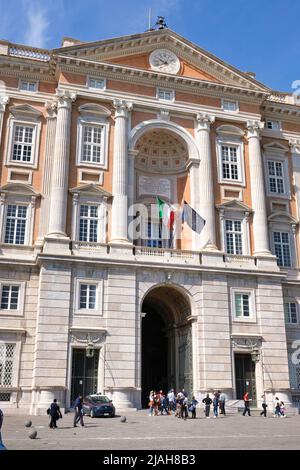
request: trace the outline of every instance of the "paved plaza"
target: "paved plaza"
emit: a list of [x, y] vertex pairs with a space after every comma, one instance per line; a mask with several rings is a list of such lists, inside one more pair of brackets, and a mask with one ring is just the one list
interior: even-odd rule
[[[40, 450], [65, 449], [132, 450], [164, 450], [255, 449], [300, 449], [300, 416], [292, 416], [284, 418], [262, 417], [258, 415], [249, 417], [238, 414], [224, 417], [205, 419], [201, 409], [196, 420], [189, 419], [185, 421], [171, 416], [148, 417], [147, 411], [131, 412], [127, 414], [127, 421], [122, 424], [120, 417], [112, 418], [93, 418], [85, 417], [85, 427], [73, 428], [72, 423], [73, 417], [72, 413], [64, 415], [62, 420], [58, 420], [58, 429], [49, 429], [48, 416], [6, 416], [2, 430], [3, 440], [8, 450], [27, 450], [31, 449]], [[37, 438], [33, 440], [28, 437], [30, 429], [25, 427], [25, 423], [28, 418], [32, 420], [33, 426], [37, 431]]]

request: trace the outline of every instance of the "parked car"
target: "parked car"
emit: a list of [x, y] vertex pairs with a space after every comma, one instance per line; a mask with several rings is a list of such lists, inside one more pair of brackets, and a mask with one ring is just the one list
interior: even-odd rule
[[100, 394], [92, 394], [85, 397], [83, 401], [83, 414], [88, 414], [91, 418], [103, 416], [115, 417], [115, 408], [111, 400], [107, 396]]

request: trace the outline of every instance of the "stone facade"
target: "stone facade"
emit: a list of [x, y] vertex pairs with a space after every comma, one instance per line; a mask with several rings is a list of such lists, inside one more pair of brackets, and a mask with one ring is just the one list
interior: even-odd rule
[[[215, 58], [170, 30], [166, 29], [93, 43], [66, 39], [62, 48], [47, 51], [0, 41], [0, 76], [5, 94], [0, 97], [0, 150], [1, 154], [0, 199], [1, 242], [0, 247], [0, 405], [11, 412], [42, 414], [56, 396], [63, 408], [71, 408], [75, 394], [101, 392], [110, 396], [118, 409], [139, 408], [145, 403], [150, 388], [184, 387], [198, 396], [222, 389], [233, 407], [242, 397], [242, 391], [249, 390], [258, 406], [264, 394], [270, 405], [276, 396], [290, 404], [300, 399], [300, 368], [296, 351], [300, 344], [299, 291], [299, 231], [300, 106], [292, 95], [272, 91], [250, 76]], [[132, 204], [143, 203], [147, 209], [156, 202], [157, 195], [169, 205], [182, 207], [184, 200], [207, 222], [200, 234], [183, 225], [179, 239], [171, 245], [161, 243], [157, 215], [147, 225], [149, 239], [132, 240], [128, 228], [138, 214]], [[166, 71], [168, 56], [175, 54], [180, 65], [176, 73]], [[157, 53], [159, 67], [148, 59]]]

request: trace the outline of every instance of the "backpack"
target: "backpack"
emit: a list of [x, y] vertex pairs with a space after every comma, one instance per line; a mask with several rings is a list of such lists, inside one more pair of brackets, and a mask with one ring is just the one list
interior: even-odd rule
[[47, 414], [50, 415], [50, 409], [49, 407], [46, 411]]

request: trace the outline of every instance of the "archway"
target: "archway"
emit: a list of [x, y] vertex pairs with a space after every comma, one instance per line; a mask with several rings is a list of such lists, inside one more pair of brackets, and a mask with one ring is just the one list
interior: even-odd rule
[[142, 305], [142, 311], [144, 315], [142, 319], [142, 364], [142, 406], [147, 407], [149, 390], [162, 390], [166, 392], [171, 388], [178, 390], [184, 388], [189, 394], [193, 390], [192, 357], [191, 311], [190, 302], [187, 296], [179, 289], [171, 285], [163, 285], [151, 289], [144, 298]]

